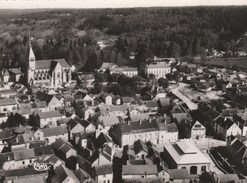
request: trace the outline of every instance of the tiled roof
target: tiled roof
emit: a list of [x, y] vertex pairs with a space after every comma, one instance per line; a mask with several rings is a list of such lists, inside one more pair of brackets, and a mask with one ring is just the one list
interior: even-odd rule
[[16, 177], [29, 176], [33, 176], [39, 174], [48, 174], [47, 170], [43, 171], [36, 171], [33, 167], [29, 167], [27, 168], [17, 169], [5, 171], [4, 173], [6, 180], [7, 180], [11, 179], [11, 177]]
[[33, 182], [38, 183], [46, 183], [46, 178], [44, 176], [36, 175], [37, 176], [28, 177], [24, 177], [20, 179], [15, 179], [14, 178], [13, 183], [35, 183]]
[[40, 129], [38, 129], [44, 133], [44, 137], [48, 137], [60, 135], [67, 134], [68, 132], [68, 130], [66, 126], [59, 126], [55, 127], [49, 128]]
[[103, 124], [105, 126], [103, 127], [108, 127], [114, 125], [114, 124], [118, 124], [120, 122], [118, 117], [114, 115], [111, 115], [107, 116], [100, 116], [99, 118], [99, 122]]
[[13, 152], [14, 154], [14, 158], [16, 161], [30, 159], [36, 157], [34, 151], [34, 149], [29, 149], [25, 150], [17, 151]]
[[190, 179], [190, 176], [187, 169], [169, 169], [168, 172], [170, 176], [170, 178], [174, 180], [175, 178], [175, 180], [178, 179]]
[[148, 101], [144, 101], [144, 104], [148, 107], [158, 107], [158, 105], [157, 101], [154, 101], [150, 100]]
[[97, 176], [101, 175], [112, 174], [113, 172], [112, 164], [103, 164], [105, 165], [101, 165], [95, 166], [95, 171]]
[[177, 125], [174, 123], [168, 123], [170, 124], [166, 124], [167, 130], [167, 132], [178, 132]]
[[14, 99], [8, 98], [4, 98], [6, 99], [0, 99], [0, 106], [14, 105], [17, 105], [17, 103]]
[[0, 131], [0, 140], [4, 140], [14, 138], [15, 135], [13, 134], [12, 130], [7, 130], [7, 129], [3, 131]]
[[158, 173], [157, 165], [123, 165], [122, 170], [122, 174], [125, 175], [157, 175]]
[[42, 119], [49, 118], [62, 117], [63, 115], [57, 110], [53, 110], [55, 111], [49, 111], [43, 112], [39, 111], [38, 114], [41, 120]]

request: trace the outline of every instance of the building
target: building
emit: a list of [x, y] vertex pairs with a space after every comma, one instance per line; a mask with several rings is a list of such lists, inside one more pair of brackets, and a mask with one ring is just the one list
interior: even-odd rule
[[56, 127], [50, 128], [39, 129], [34, 133], [34, 137], [38, 139], [39, 140], [44, 140], [47, 144], [51, 144], [57, 140], [55, 139], [61, 138], [67, 140], [68, 140], [68, 128], [67, 130], [66, 126], [60, 126]]
[[58, 110], [54, 110], [56, 111], [50, 111], [44, 112], [38, 111], [37, 115], [35, 117], [35, 121], [37, 126], [41, 128], [50, 127], [56, 127], [57, 125], [57, 121], [63, 118], [65, 118], [65, 116], [61, 114]]
[[37, 60], [35, 59], [35, 55], [30, 44], [29, 58], [28, 77], [28, 82], [29, 84], [44, 85], [51, 87], [59, 88], [63, 87], [63, 84], [70, 83], [71, 79], [71, 68], [67, 62], [63, 59], [45, 60]]
[[196, 121], [196, 123], [192, 126], [191, 133], [191, 138], [194, 139], [200, 139], [205, 138], [206, 134], [206, 129], [200, 122]]
[[122, 179], [137, 179], [141, 178], [144, 179], [153, 178], [157, 178], [158, 176], [158, 172], [157, 165], [123, 165], [122, 170]]
[[157, 79], [162, 77], [165, 78], [166, 78], [166, 74], [171, 73], [171, 68], [167, 63], [161, 62], [153, 62], [146, 66], [146, 73], [149, 77], [150, 74], [156, 75], [155, 76]]
[[41, 147], [36, 147], [31, 149], [27, 149], [18, 151], [4, 153], [0, 154], [0, 163], [1, 167], [0, 168], [4, 170], [9, 170], [26, 168], [31, 164], [38, 160], [41, 161], [46, 159], [54, 154], [53, 150], [51, 146], [39, 146]]
[[14, 111], [17, 110], [17, 103], [15, 99], [7, 98], [5, 99], [0, 99], [0, 113], [9, 113]]
[[58, 167], [54, 170], [54, 174], [51, 178], [50, 182], [53, 183], [80, 183], [79, 179], [77, 177], [73, 171], [67, 168], [63, 165], [62, 165]]
[[130, 145], [134, 144], [135, 141], [139, 139], [143, 140], [144, 142], [151, 141], [154, 145], [161, 144], [167, 142], [176, 142], [178, 138], [178, 132], [176, 124], [173, 123], [167, 124], [164, 118], [159, 118], [157, 119], [153, 119], [143, 120], [124, 122], [117, 124], [116, 130], [115, 130], [114, 134], [111, 134], [116, 143], [121, 146]]
[[102, 165], [99, 165], [94, 167], [94, 175], [96, 182], [101, 183], [112, 183], [113, 181], [113, 171], [112, 164], [106, 164]]
[[172, 169], [187, 169], [191, 175], [197, 175], [202, 173], [203, 172], [210, 170], [210, 162], [195, 145], [189, 142], [180, 141], [182, 142], [177, 142], [174, 144], [169, 144], [164, 146], [164, 154], [163, 158], [166, 163], [167, 163], [169, 168]]
[[22, 73], [20, 68], [12, 68], [10, 69], [5, 69], [1, 71], [1, 75], [0, 77], [2, 77], [2, 81], [7, 84], [8, 83], [13, 82], [11, 83], [18, 82], [20, 78], [23, 74], [24, 73]]

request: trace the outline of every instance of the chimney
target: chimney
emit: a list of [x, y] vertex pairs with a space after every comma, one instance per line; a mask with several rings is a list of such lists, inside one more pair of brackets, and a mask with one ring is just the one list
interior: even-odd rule
[[150, 119], [149, 117], [149, 123], [153, 122], [152, 121], [151, 117]]
[[79, 168], [79, 163], [76, 163], [76, 169], [77, 171], [80, 167]]
[[139, 120], [139, 124], [141, 125], [142, 124], [142, 120]]

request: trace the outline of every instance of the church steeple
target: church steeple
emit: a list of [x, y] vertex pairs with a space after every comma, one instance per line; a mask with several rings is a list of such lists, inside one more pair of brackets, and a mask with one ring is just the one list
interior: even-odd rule
[[29, 47], [30, 47], [29, 54], [29, 69], [31, 70], [35, 70], [35, 56], [31, 45], [31, 41], [30, 40]]
[[30, 84], [32, 80], [34, 80], [35, 63], [35, 56], [32, 48], [30, 36], [29, 37], [29, 58], [28, 73], [28, 83]]

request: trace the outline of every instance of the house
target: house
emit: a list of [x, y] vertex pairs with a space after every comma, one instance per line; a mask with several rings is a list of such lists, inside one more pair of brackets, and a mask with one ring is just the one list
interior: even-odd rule
[[113, 181], [113, 171], [112, 164], [105, 164], [103, 165], [99, 165], [94, 167], [93, 175], [94, 175], [93, 177], [95, 178], [96, 182], [101, 183], [112, 183]]
[[63, 165], [61, 165], [54, 170], [54, 175], [50, 178], [50, 182], [53, 183], [80, 183], [80, 181], [77, 177], [73, 171], [67, 168]]
[[149, 100], [148, 101], [144, 101], [144, 103], [147, 107], [149, 110], [150, 111], [157, 111], [158, 109], [158, 105], [157, 101]]
[[51, 146], [41, 146], [30, 149], [28, 149], [17, 151], [4, 153], [0, 154], [0, 163], [1, 167], [0, 168], [4, 170], [10, 170], [17, 169], [26, 168], [31, 164], [38, 160], [40, 160], [41, 161], [46, 159], [46, 158], [51, 156], [54, 155], [54, 152]]
[[117, 116], [113, 115], [108, 115], [106, 116], [99, 116], [98, 121], [98, 130], [101, 132], [105, 132], [103, 133], [108, 134], [109, 129], [114, 125], [119, 123], [120, 121], [120, 120]]
[[164, 145], [164, 152], [163, 159], [168, 165], [169, 169], [187, 169], [191, 175], [196, 175], [200, 174], [205, 171], [208, 171], [210, 168], [210, 162], [195, 145], [189, 142], [181, 141], [182, 142], [177, 142], [173, 144], [170, 144]]
[[242, 133], [242, 131], [238, 125], [230, 119], [228, 118], [224, 120], [225, 121], [220, 124], [219, 125], [219, 132], [218, 134], [224, 139], [226, 139], [228, 136], [233, 135], [235, 136]]
[[12, 68], [8, 69], [2, 70], [1, 74], [3, 77], [3, 82], [6, 83], [13, 82], [11, 83], [18, 82], [20, 78], [23, 74], [24, 73], [22, 73], [20, 68]]
[[78, 169], [74, 171], [75, 175], [76, 175], [80, 182], [81, 183], [94, 183], [94, 180], [92, 178], [87, 172], [80, 168], [78, 168]]
[[17, 110], [17, 103], [15, 99], [7, 98], [3, 99], [0, 99], [0, 113], [10, 113], [16, 110]]
[[198, 121], [197, 120], [193, 126], [192, 125], [191, 132], [191, 138], [194, 139], [201, 139], [205, 138], [206, 134], [206, 128]]
[[56, 127], [57, 125], [57, 121], [63, 118], [64, 118], [66, 117], [57, 110], [53, 110], [55, 111], [48, 111], [46, 112], [38, 111], [37, 115], [35, 117], [35, 121], [37, 126], [41, 128], [50, 127]]
[[144, 160], [148, 153], [148, 148], [146, 144], [141, 140], [140, 139], [136, 141], [135, 140], [133, 147], [133, 149], [135, 153], [135, 159], [142, 159]]
[[91, 115], [95, 114], [95, 108], [93, 107], [94, 108], [90, 107], [86, 107], [82, 109], [81, 112], [81, 117], [87, 120], [88, 120]]
[[169, 180], [175, 183], [189, 183], [190, 181], [190, 176], [187, 169], [168, 169], [167, 171], [169, 175]]
[[241, 141], [241, 139], [235, 138], [234, 137], [232, 141], [231, 141], [229, 136], [228, 141], [230, 140], [230, 142], [228, 142], [228, 146], [227, 146], [231, 154], [239, 164], [246, 168], [247, 166], [247, 146], [245, 145], [246, 143]]
[[60, 159], [60, 158], [55, 155], [51, 155], [53, 156], [48, 157], [43, 161], [46, 163], [51, 163], [52, 164], [54, 169], [55, 169], [61, 165], [65, 165], [64, 161]]
[[51, 144], [57, 140], [55, 139], [61, 138], [67, 140], [68, 140], [68, 128], [67, 130], [66, 126], [60, 126], [56, 127], [50, 128], [39, 129], [34, 133], [34, 137], [38, 139], [39, 140], [44, 140], [47, 144]]
[[48, 176], [48, 172], [47, 170], [39, 171], [36, 170], [32, 167], [26, 167], [28, 168], [16, 169], [12, 170], [8, 170], [4, 172], [4, 179], [5, 177], [4, 183], [15, 183], [20, 182], [30, 183], [32, 182], [45, 183]]
[[214, 172], [203, 172], [200, 176], [199, 178], [201, 183], [227, 183], [238, 182], [245, 183], [246, 181], [246, 179], [240, 179], [238, 175], [236, 174], [217, 174]]
[[77, 155], [76, 151], [71, 144], [67, 143], [69, 142], [63, 139], [59, 138], [60, 139], [56, 139], [56, 141], [52, 143], [52, 148], [53, 148], [56, 155], [63, 160], [66, 160], [72, 157], [76, 157]]
[[35, 96], [35, 100], [36, 98], [35, 102], [38, 102], [45, 101], [47, 106], [49, 109], [50, 110], [54, 110], [58, 107], [62, 107], [63, 105], [59, 99], [54, 95], [52, 95], [39, 91], [38, 91]]
[[157, 178], [158, 176], [158, 172], [157, 165], [123, 165], [122, 168], [122, 179], [140, 179], [138, 178], [146, 179], [146, 180], [150, 178]]
[[112, 99], [113, 99], [111, 95], [105, 92], [101, 92], [99, 95], [100, 99], [107, 105], [112, 105]]

